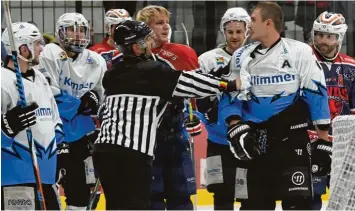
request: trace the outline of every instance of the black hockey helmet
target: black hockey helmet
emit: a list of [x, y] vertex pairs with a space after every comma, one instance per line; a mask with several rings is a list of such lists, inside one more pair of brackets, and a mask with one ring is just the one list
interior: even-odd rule
[[116, 43], [116, 45], [121, 46], [126, 48], [133, 44], [145, 39], [147, 35], [148, 35], [153, 32], [152, 31], [148, 25], [146, 23], [138, 21], [132, 20], [127, 20], [125, 21], [120, 23], [116, 26], [114, 34], [114, 40]]

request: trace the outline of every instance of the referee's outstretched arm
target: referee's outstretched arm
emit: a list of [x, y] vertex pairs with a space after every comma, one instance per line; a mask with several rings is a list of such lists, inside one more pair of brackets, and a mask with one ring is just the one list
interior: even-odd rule
[[197, 73], [197, 72], [175, 70], [167, 66], [163, 65], [157, 65], [158, 68], [152, 68], [149, 76], [155, 79], [155, 82], [151, 82], [155, 85], [160, 86], [159, 93], [163, 98], [168, 99], [172, 97], [183, 97], [198, 98], [202, 98], [219, 94], [223, 92], [230, 92], [237, 91], [239, 86], [239, 78], [233, 81], [230, 81], [213, 76], [213, 75]]

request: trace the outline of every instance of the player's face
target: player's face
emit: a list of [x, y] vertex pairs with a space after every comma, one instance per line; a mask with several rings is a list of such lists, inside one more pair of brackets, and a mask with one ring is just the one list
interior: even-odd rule
[[39, 62], [39, 56], [42, 51], [43, 51], [44, 41], [42, 38], [40, 39], [39, 39], [35, 41], [34, 41], [33, 45], [34, 51], [34, 57], [32, 62], [35, 64], [38, 64]]
[[109, 35], [113, 38], [114, 37], [114, 33], [115, 29], [118, 24], [112, 24], [110, 28], [110, 31], [111, 35]]
[[245, 23], [240, 21], [232, 21], [228, 23], [227, 23], [224, 31], [226, 38], [228, 48], [232, 50], [233, 52], [239, 48], [240, 48], [245, 38]]
[[250, 27], [250, 38], [255, 41], [259, 41], [265, 36], [266, 30], [266, 21], [263, 22], [262, 19], [260, 12], [260, 9], [254, 9], [251, 15], [251, 23], [249, 29]]
[[150, 21], [148, 25], [153, 31], [156, 35], [156, 42], [160, 44], [167, 42], [168, 42], [169, 38], [169, 28], [170, 30], [169, 20], [168, 16], [162, 13], [160, 13], [160, 14], [153, 17]]
[[146, 46], [146, 50], [145, 52], [146, 56], [152, 55], [151, 54], [151, 49], [153, 49], [156, 45], [156, 35], [154, 33], [154, 32], [152, 33], [145, 38], [144, 41]]
[[333, 56], [329, 54], [335, 53], [339, 44], [338, 39], [338, 35], [336, 34], [327, 33], [323, 32], [315, 31], [314, 34], [314, 44], [323, 55], [328, 55]]
[[85, 39], [86, 39], [86, 34], [87, 30], [86, 27], [82, 26], [78, 27], [70, 26], [71, 27], [67, 27], [66, 31], [67, 35], [68, 38], [75, 41], [79, 41]]

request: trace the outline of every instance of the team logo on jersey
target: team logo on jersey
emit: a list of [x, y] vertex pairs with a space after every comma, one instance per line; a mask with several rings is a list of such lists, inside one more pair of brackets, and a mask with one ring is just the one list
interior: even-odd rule
[[329, 108], [331, 116], [331, 119], [341, 114], [343, 110], [343, 105], [349, 101], [348, 92], [347, 88], [345, 87], [332, 86], [328, 86], [327, 90], [328, 94], [328, 98]]
[[61, 60], [64, 61], [66, 61], [68, 57], [67, 58], [67, 54], [63, 51], [59, 54]]
[[216, 59], [217, 65], [223, 65], [224, 63], [224, 57], [217, 57]]
[[89, 64], [93, 64], [93, 61], [91, 57], [88, 57], [87, 62]]

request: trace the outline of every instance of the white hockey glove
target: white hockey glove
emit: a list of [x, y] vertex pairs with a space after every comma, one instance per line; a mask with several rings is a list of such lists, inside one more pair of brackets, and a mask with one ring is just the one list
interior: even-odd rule
[[260, 155], [261, 154], [261, 150], [258, 142], [256, 132], [247, 124], [242, 122], [238, 122], [237, 124], [229, 126], [227, 133], [227, 138], [230, 145], [230, 148], [235, 157], [240, 160], [250, 160]]

